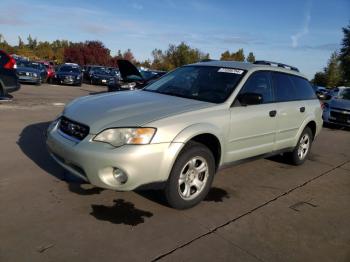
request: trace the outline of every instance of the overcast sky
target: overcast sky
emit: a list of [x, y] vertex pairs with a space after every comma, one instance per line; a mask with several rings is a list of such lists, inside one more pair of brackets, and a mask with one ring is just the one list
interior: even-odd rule
[[136, 58], [140, 60], [151, 58], [151, 51], [155, 48], [166, 49], [170, 43], [177, 44], [184, 41], [192, 46], [210, 54], [211, 58], [219, 58], [221, 53], [226, 50], [235, 51], [239, 48], [243, 48], [246, 54], [251, 51], [255, 54], [256, 58], [281, 62], [297, 66], [310, 78], [325, 66], [331, 52], [340, 48], [341, 39], [343, 35], [341, 29], [350, 23], [350, 0], [313, 0], [274, 1], [270, 0], [257, 1], [239, 0], [226, 1], [192, 0], [134, 0], [96, 1], [70, 0], [50, 1], [28, 0], [24, 1], [8, 0], [2, 0], [0, 12], [0, 31], [11, 44], [17, 44], [19, 35], [24, 39], [30, 34], [40, 40], [66, 39], [72, 41], [100, 40], [115, 54], [118, 49], [125, 50], [130, 47]]

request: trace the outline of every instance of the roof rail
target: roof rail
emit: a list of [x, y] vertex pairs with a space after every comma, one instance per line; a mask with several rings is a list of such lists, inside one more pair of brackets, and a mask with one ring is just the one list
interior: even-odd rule
[[216, 61], [218, 60], [212, 59], [208, 58], [210, 59], [206, 58], [199, 61], [200, 62], [207, 62]]
[[289, 69], [293, 71], [299, 72], [299, 69], [295, 67], [288, 65], [282, 63], [269, 61], [262, 60], [258, 60], [253, 63], [253, 64], [266, 65], [281, 67], [287, 69]]

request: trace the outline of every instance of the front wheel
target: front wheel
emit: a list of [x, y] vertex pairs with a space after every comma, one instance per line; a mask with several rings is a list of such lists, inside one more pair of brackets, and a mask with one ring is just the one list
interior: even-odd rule
[[300, 137], [296, 146], [292, 152], [288, 154], [287, 155], [292, 164], [296, 165], [300, 165], [304, 163], [308, 156], [311, 149], [312, 144], [313, 140], [312, 130], [308, 127], [306, 127], [303, 131]]
[[215, 161], [212, 153], [207, 147], [199, 143], [188, 143], [182, 151], [176, 160], [166, 185], [165, 192], [166, 199], [171, 207], [178, 209], [184, 209], [192, 207], [196, 205], [203, 200], [208, 193], [214, 177], [215, 171]]

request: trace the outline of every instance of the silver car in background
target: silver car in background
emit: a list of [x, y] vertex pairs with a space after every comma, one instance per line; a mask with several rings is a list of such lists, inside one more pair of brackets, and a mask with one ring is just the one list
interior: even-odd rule
[[337, 94], [330, 100], [325, 103], [324, 102], [324, 107], [323, 118], [324, 122], [328, 124], [335, 124], [341, 126], [350, 127], [350, 87], [346, 87], [348, 88], [341, 88], [338, 94]]
[[309, 82], [293, 67], [278, 63], [260, 61], [255, 64], [235, 62], [208, 61], [181, 67], [165, 75], [155, 82], [148, 85], [143, 90], [109, 93], [78, 98], [67, 105], [61, 116], [50, 125], [47, 132], [47, 146], [52, 157], [62, 166], [87, 182], [99, 187], [123, 191], [133, 190], [138, 188], [162, 186], [167, 200], [172, 207], [180, 209], [192, 207], [198, 203], [207, 195], [217, 170], [222, 166], [258, 156], [263, 157], [283, 153], [294, 165], [302, 164], [310, 151], [312, 142], [322, 128], [322, 112], [320, 104]]

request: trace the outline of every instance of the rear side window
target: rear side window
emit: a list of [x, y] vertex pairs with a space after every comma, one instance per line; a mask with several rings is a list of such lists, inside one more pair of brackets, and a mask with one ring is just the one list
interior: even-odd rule
[[296, 92], [296, 96], [298, 100], [303, 100], [316, 99], [316, 96], [314, 91], [310, 83], [305, 79], [297, 76], [291, 76], [293, 75], [289, 76], [291, 78], [295, 88]]
[[315, 93], [310, 83], [305, 79], [301, 77], [296, 76], [283, 73], [273, 72], [273, 83], [275, 94], [275, 101], [278, 102], [294, 101], [301, 100], [306, 100], [315, 99], [316, 97]]
[[294, 87], [294, 85], [290, 78], [288, 74], [278, 73], [274, 72], [273, 75], [273, 84], [275, 91], [275, 101], [278, 102], [283, 102], [297, 100], [297, 96], [296, 91]]

